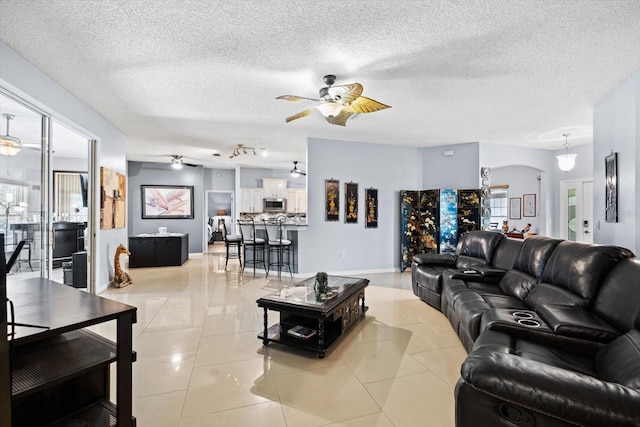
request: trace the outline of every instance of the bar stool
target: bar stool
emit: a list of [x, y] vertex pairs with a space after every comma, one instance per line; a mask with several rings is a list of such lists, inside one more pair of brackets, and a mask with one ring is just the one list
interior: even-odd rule
[[[261, 263], [267, 276], [268, 274], [268, 268], [265, 262], [265, 251], [266, 243], [265, 239], [257, 237], [255, 224], [253, 220], [238, 220], [241, 236], [245, 261], [242, 265], [242, 271], [243, 273], [247, 263], [253, 265], [254, 278], [255, 277], [256, 265]], [[251, 252], [252, 258], [250, 260], [247, 256], [247, 250]]]
[[[226, 271], [229, 258], [230, 259], [239, 259], [241, 268], [242, 268], [242, 255], [241, 251], [242, 243], [242, 235], [231, 235], [227, 233], [226, 225], [223, 220], [222, 224], [223, 232], [223, 237], [225, 244], [226, 251], [225, 270]], [[235, 251], [230, 251], [230, 249], [234, 249], [235, 247]]]
[[[269, 270], [274, 265], [278, 271], [278, 277], [280, 280], [282, 268], [286, 265], [292, 277], [293, 277], [291, 266], [290, 266], [292, 241], [284, 238], [284, 233], [283, 220], [265, 222], [265, 226], [267, 234], [268, 249], [269, 255]], [[271, 257], [275, 255], [275, 260]]]

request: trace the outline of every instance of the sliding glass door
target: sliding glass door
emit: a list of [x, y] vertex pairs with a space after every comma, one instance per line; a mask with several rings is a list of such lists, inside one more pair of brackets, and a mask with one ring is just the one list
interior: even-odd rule
[[0, 112], [2, 116], [0, 131], [0, 231], [5, 236], [4, 252], [9, 261], [14, 254], [14, 261], [8, 276], [8, 281], [18, 278], [46, 275], [48, 271], [47, 245], [48, 241], [46, 231], [48, 227], [46, 187], [45, 171], [48, 158], [46, 151], [48, 144], [48, 133], [49, 118], [3, 91], [0, 95]]

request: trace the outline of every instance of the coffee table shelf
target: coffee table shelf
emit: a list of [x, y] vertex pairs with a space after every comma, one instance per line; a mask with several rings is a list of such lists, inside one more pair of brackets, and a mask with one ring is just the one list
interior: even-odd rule
[[[257, 300], [258, 306], [264, 308], [264, 331], [257, 336], [266, 345], [272, 342], [315, 352], [319, 358], [323, 358], [327, 349], [341, 336], [359, 320], [363, 317], [368, 309], [364, 301], [365, 289], [369, 281], [364, 279], [333, 276], [329, 276], [329, 285], [335, 288], [338, 292], [336, 297], [326, 300], [319, 300], [316, 296], [313, 287], [316, 278], [308, 279], [290, 288], [286, 288]], [[295, 337], [288, 333], [289, 329], [299, 325], [312, 329], [317, 332], [308, 338]], [[280, 322], [268, 327], [268, 310], [280, 312]]]

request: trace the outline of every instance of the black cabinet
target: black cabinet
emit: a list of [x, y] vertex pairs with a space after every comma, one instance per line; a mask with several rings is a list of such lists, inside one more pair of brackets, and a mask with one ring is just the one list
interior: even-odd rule
[[129, 250], [131, 254], [129, 258], [129, 268], [144, 267], [173, 266], [179, 266], [188, 260], [188, 234], [177, 234], [172, 236], [162, 235], [143, 235], [129, 238]]
[[85, 237], [86, 223], [64, 222], [55, 222], [53, 225], [53, 261], [54, 267], [60, 267], [63, 261], [67, 261], [71, 259], [73, 253], [84, 250], [85, 242]]

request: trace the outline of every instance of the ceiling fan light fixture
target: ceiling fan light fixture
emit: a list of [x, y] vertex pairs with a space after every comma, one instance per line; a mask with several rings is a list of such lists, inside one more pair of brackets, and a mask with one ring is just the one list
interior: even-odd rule
[[6, 119], [6, 135], [0, 135], [0, 154], [7, 156], [13, 156], [19, 153], [22, 148], [20, 139], [12, 136], [10, 136], [10, 121], [16, 117], [14, 115], [6, 113], [2, 113], [2, 117]]
[[571, 133], [566, 133], [562, 135], [565, 137], [565, 142], [564, 146], [565, 150], [565, 153], [557, 156], [556, 157], [558, 161], [559, 168], [566, 173], [571, 170], [575, 167], [575, 161], [578, 154], [571, 153], [573, 154], [568, 153], [568, 137]]
[[21, 151], [21, 147], [12, 143], [12, 141], [8, 139], [3, 135], [0, 139], [0, 154], [7, 156], [12, 156], [16, 155]]
[[292, 170], [290, 171], [291, 177], [296, 178], [302, 175], [305, 175], [306, 177], [306, 173], [301, 171], [297, 166], [298, 161], [294, 161], [294, 166]]
[[317, 107], [321, 114], [325, 117], [335, 117], [339, 115], [342, 110], [342, 106], [340, 104], [333, 102], [328, 102], [326, 103], [321, 104]]
[[183, 168], [183, 161], [182, 156], [173, 155], [172, 158], [172, 163], [171, 165], [173, 169], [179, 170]]

